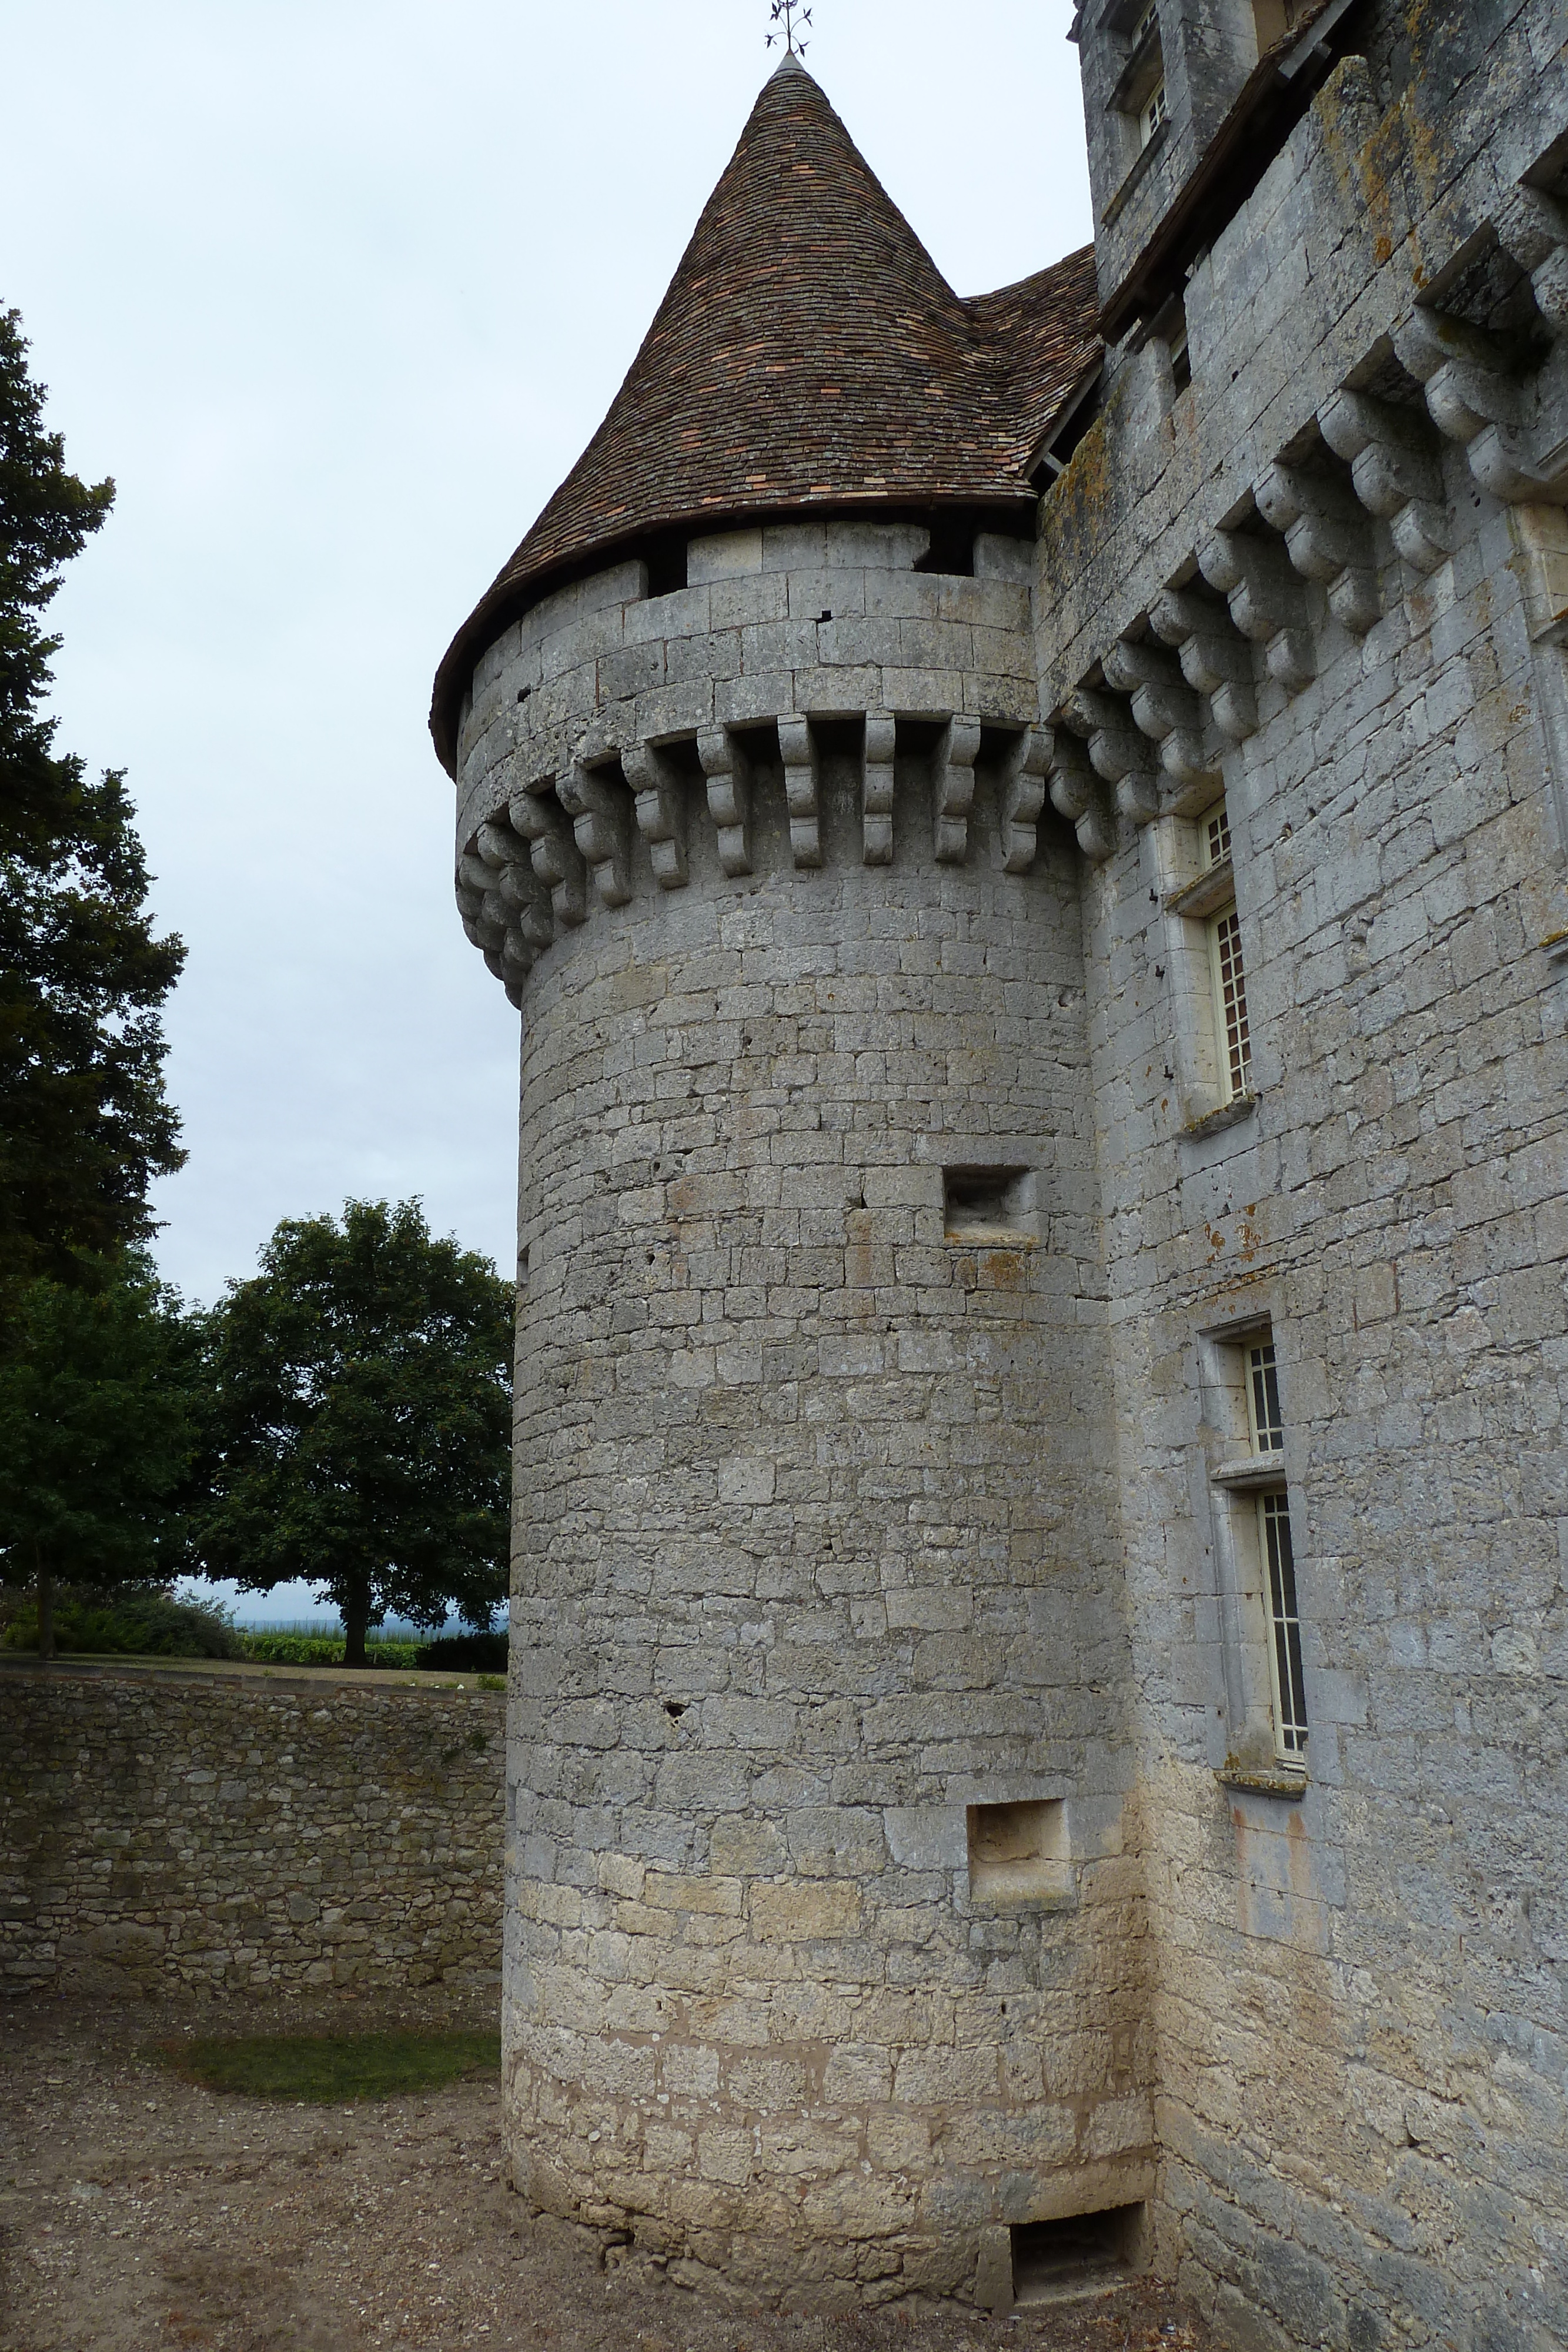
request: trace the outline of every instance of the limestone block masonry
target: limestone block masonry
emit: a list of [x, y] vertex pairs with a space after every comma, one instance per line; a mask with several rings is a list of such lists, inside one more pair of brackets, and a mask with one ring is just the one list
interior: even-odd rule
[[358, 1688], [327, 1677], [294, 1681], [184, 1671], [0, 1671], [0, 1991], [120, 1997], [342, 1988], [485, 1987], [499, 1970], [503, 1714], [500, 1696], [472, 1690]]
[[[524, 2186], [551, 2209], [635, 2228], [640, 2241], [757, 2287], [877, 2296], [970, 2282], [980, 2232], [1046, 2205], [1130, 2204], [1149, 2193], [1151, 2132], [1139, 1893], [1130, 1872], [1124, 1634], [1110, 1530], [1087, 1049], [1071, 835], [1009, 873], [1007, 803], [1017, 779], [1017, 702], [975, 730], [956, 793], [954, 712], [973, 679], [925, 672], [911, 689], [888, 662], [868, 721], [861, 667], [802, 723], [810, 813], [785, 764], [789, 719], [737, 746], [745, 763], [745, 861], [727, 872], [701, 764], [666, 751], [668, 803], [652, 840], [619, 775], [603, 789], [621, 861], [615, 904], [541, 952], [528, 982], [519, 1236], [528, 1261], [519, 1324], [507, 2076]], [[803, 596], [809, 608], [912, 601], [1024, 611], [1019, 589], [865, 568], [863, 533], [836, 531]], [[967, 1808], [1022, 1802], [1049, 1809], [1054, 1827], [1044, 1880], [996, 1895], [971, 1883]], [[1011, 1187], [1005, 1222], [955, 1234], [954, 1171]], [[483, 707], [508, 711], [531, 646], [491, 666]], [[486, 765], [473, 812], [534, 781], [509, 758]], [[735, 570], [742, 583], [800, 600], [801, 573]], [[877, 710], [921, 698], [920, 719], [890, 718], [877, 761]], [[679, 887], [657, 871], [666, 840], [681, 848]], [[962, 797], [961, 863], [940, 852]], [[769, 555], [770, 531], [719, 556]]]
[[[769, 82], [611, 415], [443, 664], [432, 726], [456, 787], [456, 897], [465, 929], [522, 1014], [517, 1399], [505, 1979], [507, 2123], [517, 2182], [535, 2200], [768, 2300], [831, 2308], [936, 2289], [1002, 2313], [1120, 2258], [1177, 2276], [1245, 2352], [1555, 2352], [1568, 2338], [1568, 1914], [1564, 1911], [1568, 1296], [1568, 45], [1550, 0], [1084, 0], [1077, 14], [1096, 206], [1097, 308], [1080, 262], [964, 303], [946, 289], [794, 58]], [[877, 511], [894, 415], [906, 453], [935, 413], [953, 429]], [[817, 432], [811, 479], [789, 473], [793, 415]]]

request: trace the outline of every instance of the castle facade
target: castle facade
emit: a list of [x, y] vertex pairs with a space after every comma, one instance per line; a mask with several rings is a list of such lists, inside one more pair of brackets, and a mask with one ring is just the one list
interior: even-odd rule
[[1148, 2263], [1180, 2280], [1239, 2344], [1542, 2352], [1568, 2341], [1568, 33], [1553, 0], [1086, 0], [1078, 16], [1096, 243], [996, 295], [954, 296], [794, 56], [769, 79], [612, 409], [443, 662], [432, 731], [455, 784], [461, 918], [522, 1016], [516, 1526], [507, 1810], [506, 2107], [517, 2186], [676, 2278], [825, 2310], [933, 2292], [1001, 2310]]

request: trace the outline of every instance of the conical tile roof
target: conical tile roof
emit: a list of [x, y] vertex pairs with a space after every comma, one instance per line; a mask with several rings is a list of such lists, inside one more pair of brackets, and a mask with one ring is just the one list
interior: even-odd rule
[[762, 90], [619, 393], [589, 446], [455, 640], [437, 676], [431, 731], [450, 765], [455, 711], [476, 657], [517, 610], [591, 560], [664, 529], [715, 529], [757, 516], [816, 508], [1026, 507], [1033, 494], [1022, 469], [1050, 415], [1096, 350], [1093, 257], [1087, 249], [1019, 286], [967, 303], [954, 293], [856, 147], [817, 82], [789, 53]]

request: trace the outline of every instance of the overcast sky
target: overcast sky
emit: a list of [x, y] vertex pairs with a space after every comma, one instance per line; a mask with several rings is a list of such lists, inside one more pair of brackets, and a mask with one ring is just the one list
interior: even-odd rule
[[[451, 892], [451, 791], [424, 731], [431, 676], [446, 642], [589, 438], [619, 383], [768, 71], [768, 0], [50, 0], [47, 8], [0, 0], [0, 64], [9, 92], [0, 167], [0, 303], [18, 309], [73, 469], [118, 482], [116, 508], [53, 606], [60, 748], [128, 771], [163, 923], [184, 936], [190, 959], [168, 1014], [170, 1090], [183, 1117], [189, 1166], [159, 1190], [162, 1266], [188, 1295], [206, 1300], [246, 1274], [278, 1218], [339, 1209], [346, 1195], [423, 1196], [433, 1225], [511, 1265], [517, 1016], [460, 931]], [[1088, 239], [1089, 208], [1069, 0], [817, 0], [806, 62], [958, 292], [1013, 281]]]
[[[423, 1195], [434, 1224], [510, 1264], [517, 1016], [460, 932], [451, 896], [451, 792], [424, 732], [431, 675], [446, 641], [587, 440], [613, 394], [768, 70], [768, 0], [597, 0], [573, 7], [455, 0], [371, 6], [351, 0], [55, 1], [2, 9], [8, 131], [0, 161], [0, 300], [19, 310], [74, 468], [118, 481], [116, 509], [56, 600], [60, 747], [128, 770], [164, 922], [184, 935], [190, 961], [169, 1013], [171, 1091], [183, 1116], [190, 1164], [159, 1192], [163, 1268], [191, 1296], [214, 1297], [283, 1216], [336, 1209], [347, 1194]], [[1085, 240], [1089, 211], [1069, 0], [819, 0], [807, 58], [871, 163], [962, 294], [1009, 282]]]

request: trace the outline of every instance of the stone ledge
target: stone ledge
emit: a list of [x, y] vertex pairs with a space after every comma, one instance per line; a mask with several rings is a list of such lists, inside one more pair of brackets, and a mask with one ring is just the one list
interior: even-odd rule
[[1257, 1795], [1271, 1796], [1298, 1802], [1304, 1795], [1309, 1783], [1306, 1772], [1295, 1773], [1283, 1767], [1277, 1772], [1255, 1771], [1228, 1766], [1216, 1770], [1215, 1778], [1221, 1786]]
[[1208, 1475], [1212, 1484], [1228, 1489], [1243, 1491], [1263, 1491], [1284, 1487], [1287, 1482], [1282, 1451], [1236, 1459], [1211, 1468]]
[[1249, 1093], [1239, 1096], [1186, 1125], [1179, 1132], [1179, 1140], [1186, 1142], [1198, 1142], [1251, 1118], [1256, 1109], [1258, 1099], [1256, 1095]]
[[1166, 894], [1163, 903], [1166, 912], [1195, 919], [1207, 918], [1229, 903], [1235, 897], [1234, 867], [1232, 855], [1228, 851], [1200, 876]]

